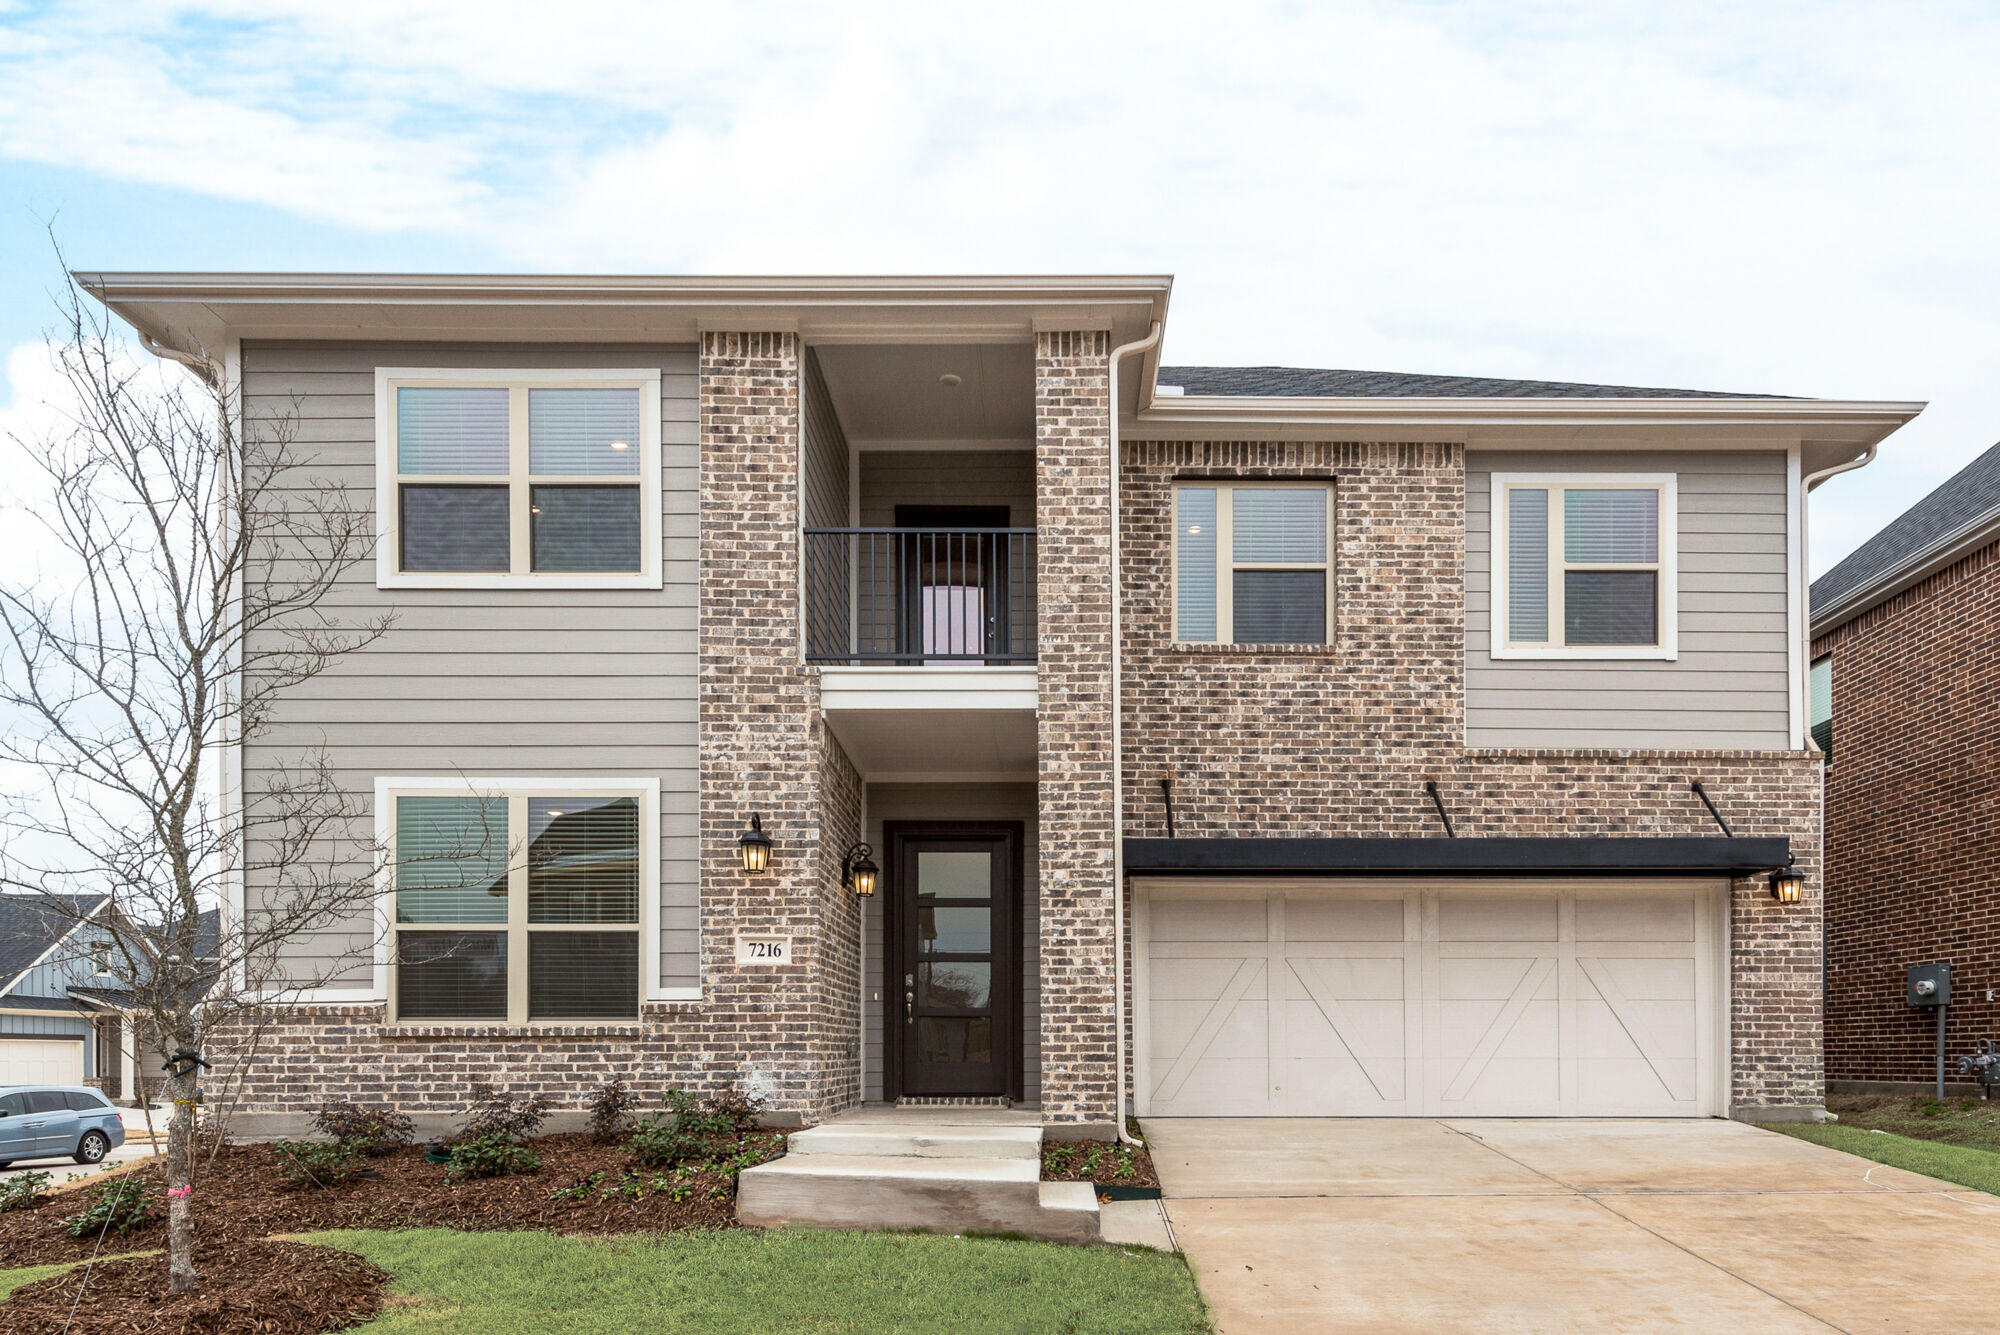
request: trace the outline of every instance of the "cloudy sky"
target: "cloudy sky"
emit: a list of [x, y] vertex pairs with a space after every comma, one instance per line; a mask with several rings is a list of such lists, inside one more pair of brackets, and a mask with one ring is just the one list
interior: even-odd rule
[[960, 16], [950, 4], [414, 3], [410, 0], [0, 1], [0, 427], [25, 421], [44, 390], [37, 346], [59, 276], [43, 229], [51, 222], [78, 268], [670, 272], [1171, 272], [1177, 279], [1167, 358], [1570, 379], [1828, 396], [1926, 399], [1933, 405], [1868, 468], [1818, 492], [1813, 520], [1815, 570], [1835, 560], [2000, 437], [2000, 269], [1993, 146], [2000, 119], [2000, 8], [1984, 3], [1449, 3], [1005, 4]]

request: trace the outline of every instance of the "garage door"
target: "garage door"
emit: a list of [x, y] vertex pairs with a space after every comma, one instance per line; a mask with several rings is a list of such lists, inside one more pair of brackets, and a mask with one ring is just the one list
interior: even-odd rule
[[84, 1080], [83, 1044], [81, 1040], [0, 1039], [0, 1084], [79, 1084]]
[[1489, 882], [1441, 886], [1324, 882], [1142, 883], [1135, 912], [1138, 971], [1134, 989], [1142, 1024], [1135, 1069], [1139, 1110], [1150, 1115], [1705, 1116], [1720, 1114], [1721, 988], [1718, 915], [1727, 887], [1672, 882], [1527, 886]]

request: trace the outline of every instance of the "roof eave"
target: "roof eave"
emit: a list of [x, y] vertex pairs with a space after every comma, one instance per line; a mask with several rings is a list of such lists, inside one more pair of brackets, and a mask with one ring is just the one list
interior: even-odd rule
[[1926, 404], [1906, 401], [1701, 398], [1360, 397], [1252, 396], [1159, 396], [1136, 415], [1134, 432], [1169, 439], [1198, 439], [1218, 433], [1324, 434], [1330, 431], [1388, 433], [1379, 438], [1417, 438], [1501, 446], [1512, 444], [1511, 434], [1524, 429], [1559, 438], [1563, 431], [1657, 429], [1754, 434], [1783, 433], [1799, 439], [1866, 449], [1915, 417]]
[[494, 341], [692, 341], [704, 329], [791, 331], [817, 341], [884, 341], [907, 337], [969, 341], [1031, 338], [1038, 329], [1104, 329], [1120, 340], [1143, 337], [1155, 320], [1164, 320], [1173, 279], [1166, 275], [906, 277], [764, 277], [384, 274], [166, 273], [77, 271], [77, 283], [148, 338], [184, 353], [213, 357], [227, 338], [379, 340], [480, 339]]
[[1832, 631], [2000, 538], [2000, 506], [1996, 506], [1884, 571], [1821, 606], [1814, 603], [1811, 615], [1811, 635], [1816, 638]]

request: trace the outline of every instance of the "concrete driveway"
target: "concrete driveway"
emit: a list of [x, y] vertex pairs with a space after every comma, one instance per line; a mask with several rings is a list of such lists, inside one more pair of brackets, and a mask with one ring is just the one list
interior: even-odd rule
[[1290, 1332], [1481, 1332], [1856, 1332], [1989, 1333], [2000, 1328], [2000, 1199], [1729, 1121], [1326, 1119], [1146, 1119], [1170, 1222], [1225, 1335]]

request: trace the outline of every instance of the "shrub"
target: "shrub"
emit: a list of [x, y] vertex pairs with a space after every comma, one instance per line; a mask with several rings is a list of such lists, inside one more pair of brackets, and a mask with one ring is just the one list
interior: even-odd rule
[[358, 1138], [327, 1141], [276, 1141], [268, 1147], [276, 1162], [280, 1177], [287, 1185], [297, 1188], [322, 1188], [348, 1182], [360, 1174], [369, 1150], [367, 1141]]
[[594, 1091], [588, 1103], [589, 1112], [588, 1129], [592, 1140], [602, 1143], [614, 1141], [625, 1132], [632, 1120], [631, 1109], [632, 1101], [630, 1093], [622, 1078], [614, 1077]]
[[467, 1119], [460, 1129], [457, 1144], [485, 1140], [497, 1135], [513, 1139], [527, 1139], [539, 1129], [547, 1113], [547, 1097], [540, 1094], [518, 1099], [488, 1084], [477, 1083], [472, 1086], [471, 1097], [466, 1109]]
[[45, 1171], [26, 1171], [0, 1182], [0, 1212], [28, 1207], [34, 1203], [53, 1180], [53, 1174]]
[[108, 1229], [123, 1234], [164, 1216], [166, 1212], [163, 1193], [159, 1184], [151, 1179], [128, 1175], [119, 1179], [102, 1182], [85, 1190], [86, 1206], [82, 1212], [65, 1220], [66, 1230], [70, 1237], [82, 1237]]
[[330, 1140], [340, 1142], [358, 1142], [362, 1152], [370, 1156], [387, 1155], [415, 1140], [414, 1127], [409, 1117], [392, 1109], [371, 1108], [349, 1100], [326, 1100], [313, 1116], [313, 1127]]
[[729, 1125], [723, 1130], [746, 1131], [755, 1129], [757, 1115], [764, 1109], [764, 1099], [746, 1094], [738, 1089], [730, 1088], [715, 1096], [711, 1103], [715, 1116], [728, 1119]]
[[451, 1148], [447, 1172], [448, 1179], [455, 1182], [471, 1179], [530, 1174], [540, 1170], [540, 1156], [518, 1144], [506, 1132], [494, 1132], [489, 1134], [461, 1141]]

